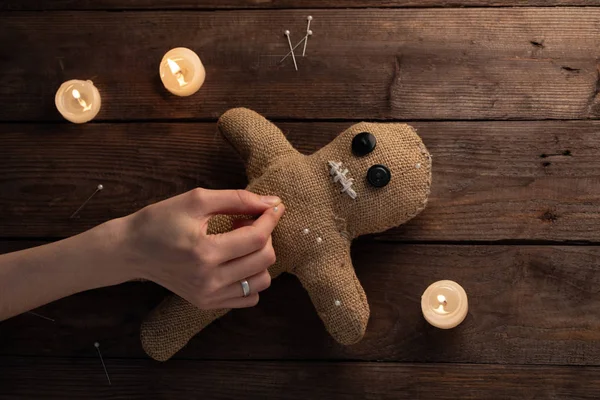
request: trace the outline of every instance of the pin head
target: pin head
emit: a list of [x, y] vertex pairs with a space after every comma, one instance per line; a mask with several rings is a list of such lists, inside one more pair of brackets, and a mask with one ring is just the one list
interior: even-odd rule
[[96, 348], [99, 348], [100, 346], [99, 342], [95, 342], [94, 345]]
[[313, 35], [313, 31], [312, 30], [308, 30], [307, 33], [308, 36], [312, 36]]
[[308, 21], [312, 21], [313, 17], [312, 16], [308, 16], [307, 19]]
[[102, 189], [103, 191], [103, 186], [104, 185], [100, 184], [97, 186], [97, 190], [101, 191]]
[[285, 30], [284, 33], [287, 37], [288, 36], [290, 35], [290, 31], [289, 30]]

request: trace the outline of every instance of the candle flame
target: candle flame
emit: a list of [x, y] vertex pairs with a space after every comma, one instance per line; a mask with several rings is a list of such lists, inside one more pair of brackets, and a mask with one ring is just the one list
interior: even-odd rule
[[83, 109], [83, 111], [87, 111], [91, 110], [92, 106], [87, 104], [85, 100], [81, 98], [81, 94], [80, 93], [77, 89], [73, 89], [72, 92], [72, 96], [76, 99]]
[[436, 308], [433, 310], [440, 314], [448, 314], [449, 312], [445, 310], [445, 306], [447, 305], [447, 301], [445, 296], [441, 294], [437, 295], [437, 300], [439, 304], [437, 308]]
[[167, 58], [167, 62], [172, 74], [174, 74], [174, 75], [181, 72], [181, 69], [177, 63], [169, 58]]
[[167, 63], [172, 74], [176, 77], [178, 84], [182, 87], [188, 84], [188, 82], [186, 82], [181, 69], [178, 63], [173, 60], [169, 58], [167, 58]]

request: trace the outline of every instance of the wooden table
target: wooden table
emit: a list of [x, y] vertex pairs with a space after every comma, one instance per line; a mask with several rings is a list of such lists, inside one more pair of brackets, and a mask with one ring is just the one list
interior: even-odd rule
[[[279, 123], [292, 143], [304, 152], [314, 152], [355, 121], [405, 121], [415, 126], [433, 155], [434, 177], [429, 206], [422, 215], [403, 227], [357, 241], [353, 247], [356, 270], [370, 300], [372, 313], [366, 338], [358, 346], [340, 347], [327, 335], [299, 282], [288, 276], [276, 280], [256, 308], [233, 312], [210, 326], [171, 361], [161, 364], [145, 357], [138, 338], [141, 321], [166, 293], [152, 283], [135, 283], [78, 294], [34, 311], [55, 321], [25, 314], [0, 323], [0, 398], [147, 398], [436, 399], [596, 399], [600, 397], [600, 122], [600, 8], [597, 0], [225, 0], [2, 0], [0, 18], [0, 251], [7, 252], [57, 240], [195, 187], [242, 188], [246, 181], [241, 162], [216, 133], [216, 117], [233, 106], [247, 106]], [[460, 282], [469, 294], [470, 312], [463, 325], [445, 332], [428, 326], [420, 314], [420, 295], [430, 282], [448, 278]], [[169, 47], [193, 47], [206, 65], [207, 81], [198, 95], [179, 99], [165, 92], [158, 77], [158, 62]], [[93, 79], [103, 96], [102, 110], [94, 122], [77, 126], [63, 121], [54, 108], [54, 94], [61, 82], [72, 78]], [[290, 60], [277, 64], [288, 50], [284, 28], [298, 41], [306, 28], [306, 16], [312, 14], [314, 35], [296, 73]], [[68, 217], [100, 183], [106, 188], [74, 220]], [[99, 341], [113, 385], [108, 385], [93, 342]]]

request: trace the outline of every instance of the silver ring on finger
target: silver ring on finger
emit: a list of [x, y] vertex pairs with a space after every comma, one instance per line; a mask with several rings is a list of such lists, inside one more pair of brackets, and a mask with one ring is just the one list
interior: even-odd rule
[[249, 296], [251, 292], [250, 287], [248, 280], [245, 279], [241, 281], [240, 282], [243, 292], [243, 297], [247, 297]]

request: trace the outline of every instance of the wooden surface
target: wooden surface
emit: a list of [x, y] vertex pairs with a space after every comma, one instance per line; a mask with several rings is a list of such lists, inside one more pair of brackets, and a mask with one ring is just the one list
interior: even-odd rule
[[[297, 148], [310, 154], [357, 121], [405, 121], [416, 127], [433, 156], [433, 187], [428, 209], [407, 225], [356, 241], [352, 251], [357, 273], [369, 298], [372, 314], [364, 341], [344, 348], [329, 338], [299, 283], [292, 276], [279, 277], [254, 309], [234, 311], [213, 324], [165, 365], [147, 359], [139, 342], [139, 324], [167, 292], [153, 283], [134, 283], [81, 293], [0, 323], [0, 399], [75, 398], [338, 399], [596, 399], [600, 397], [600, 210], [600, 66], [600, 4], [596, 1], [439, 0], [335, 1], [60, 0], [51, 2], [6, 0], [0, 3], [0, 220], [0, 254], [55, 241], [195, 187], [236, 188], [246, 184], [242, 164], [215, 131], [216, 118], [229, 107], [249, 106], [273, 119]], [[461, 326], [447, 332], [430, 327], [421, 316], [420, 295], [430, 282], [449, 278], [461, 283], [469, 295], [469, 314]], [[167, 49], [185, 45], [197, 51], [207, 68], [207, 82], [198, 94], [187, 99], [167, 95], [157, 76], [158, 62]], [[103, 107], [96, 121], [82, 126], [64, 122], [54, 108], [54, 93], [62, 81], [73, 78], [92, 78], [102, 93]], [[290, 62], [276, 63], [288, 48], [281, 31], [288, 29], [299, 40], [309, 14], [314, 16], [312, 37], [297, 73]], [[106, 187], [74, 220], [68, 218], [100, 182]], [[93, 343], [99, 341], [113, 385], [109, 387]]]
[[[600, 173], [600, 121], [542, 122], [413, 122], [434, 157], [434, 170], [431, 200], [426, 212], [408, 224], [380, 235], [387, 240], [416, 241], [484, 241], [513, 240], [599, 243], [600, 239], [599, 177]], [[214, 122], [206, 123], [178, 123], [90, 124], [83, 126], [60, 124], [0, 124], [4, 157], [0, 159], [0, 195], [0, 237], [65, 237], [89, 228], [108, 219], [123, 216], [144, 206], [198, 186], [217, 188], [243, 187], [246, 182], [243, 167], [237, 156], [218, 134]], [[353, 123], [296, 122], [279, 124], [293, 144], [302, 151], [309, 153], [323, 146]], [[76, 220], [68, 219], [73, 211], [88, 197], [100, 181], [106, 189], [93, 199], [93, 207], [86, 207]]]
[[[228, 108], [245, 105], [275, 119], [378, 119], [431, 120], [580, 119], [597, 118], [600, 112], [597, 56], [600, 52], [600, 8], [473, 8], [463, 9], [321, 10], [314, 12], [313, 33], [306, 58], [299, 57], [297, 73], [290, 62], [277, 63], [289, 49], [282, 31], [289, 28], [296, 42], [306, 28], [306, 10], [280, 10], [193, 12], [188, 11], [5, 13], [2, 17], [0, 71], [0, 121], [61, 121], [54, 104], [54, 94], [62, 81], [73, 78], [92, 79], [101, 91], [103, 103], [98, 119], [103, 121], [188, 119], [213, 121]], [[200, 95], [189, 98], [175, 98], [163, 89], [157, 73], [159, 60], [173, 46], [190, 46], [202, 55], [208, 77]], [[71, 28], [75, 20], [79, 29]]]
[[[191, 398], [228, 399], [232, 398], [341, 399], [369, 399], [412, 400], [416, 399], [467, 400], [520, 398], [535, 399], [597, 399], [600, 395], [599, 368], [591, 367], [573, 369], [567, 367], [471, 365], [457, 364], [451, 366], [419, 364], [314, 362], [195, 362], [187, 360], [175, 360], [163, 365], [146, 360], [133, 359], [125, 360], [118, 359], [110, 360], [107, 366], [113, 373], [113, 386], [107, 386], [98, 360], [90, 358], [80, 359], [59, 359], [34, 358], [34, 363], [17, 358], [0, 358], [0, 368], [7, 370], [5, 396], [0, 395], [0, 399], [16, 396], [36, 396], [42, 391], [46, 397], [64, 398], [66, 387], [69, 394], [77, 398], [106, 399]], [[585, 386], [573, 382], [586, 382]], [[232, 376], [237, 377], [232, 385]]]
[[30, 0], [4, 0], [0, 5], [0, 10], [112, 10], [135, 9], [139, 10], [154, 9], [193, 9], [197, 10], [232, 9], [280, 9], [311, 8], [315, 9], [330, 8], [356, 8], [431, 7], [516, 7], [539, 6], [598, 6], [597, 0], [379, 0], [375, 1], [369, 0], [54, 0], [50, 1]]
[[[530, 246], [402, 245], [361, 240], [353, 247], [353, 257], [358, 275], [370, 301], [371, 317], [365, 339], [354, 347], [337, 346], [324, 330], [305, 292], [295, 278], [287, 275], [276, 280], [271, 288], [262, 294], [260, 304], [254, 309], [234, 311], [213, 324], [175, 357], [182, 359], [227, 360], [253, 359], [268, 360], [344, 360], [453, 363], [544, 364], [600, 366], [600, 320], [589, 317], [600, 312], [600, 275], [595, 272], [600, 248], [595, 246]], [[104, 356], [112, 358], [144, 358], [139, 341], [139, 325], [146, 314], [166, 292], [152, 283], [130, 283], [124, 286], [80, 294], [43, 307], [35, 312], [56, 321], [52, 322], [27, 313], [4, 322], [0, 331], [0, 355], [68, 357], [84, 357], [94, 350], [91, 344], [99, 340]], [[465, 322], [455, 330], [443, 331], [429, 326], [420, 315], [420, 296], [430, 282], [441, 279], [453, 279], [461, 283], [469, 295], [469, 314]]]

